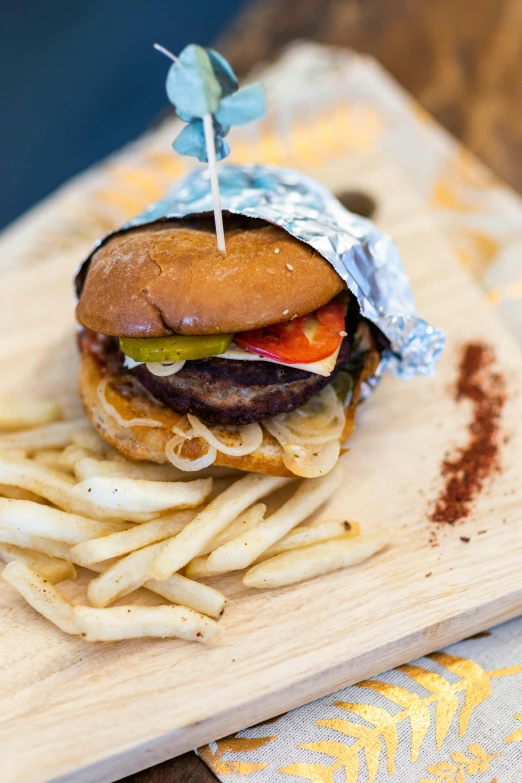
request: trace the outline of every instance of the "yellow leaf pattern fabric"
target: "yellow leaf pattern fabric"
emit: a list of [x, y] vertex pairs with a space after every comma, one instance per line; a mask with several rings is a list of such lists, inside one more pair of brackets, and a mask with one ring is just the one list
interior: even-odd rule
[[[505, 743], [518, 742], [522, 742], [522, 727], [512, 733], [505, 739]], [[522, 722], [522, 714], [514, 714], [514, 718]]]
[[[466, 783], [471, 777], [478, 783], [491, 783], [490, 768], [505, 783], [522, 783], [522, 713], [515, 711], [522, 702], [522, 663], [498, 668], [498, 660], [522, 659], [521, 621], [512, 621], [479, 638], [469, 639], [372, 679], [364, 681], [271, 721], [202, 748], [198, 752], [216, 774], [231, 783], [255, 771], [255, 781], [266, 783], [307, 780], [322, 783], [395, 783]], [[518, 646], [512, 643], [518, 636]]]
[[411, 730], [411, 758], [413, 763], [416, 760], [423, 740], [430, 725], [430, 715], [427, 703], [416, 694], [398, 686], [378, 680], [374, 681], [364, 681], [358, 686], [374, 690], [389, 699], [396, 704], [405, 708], [404, 712], [399, 714], [409, 719]]

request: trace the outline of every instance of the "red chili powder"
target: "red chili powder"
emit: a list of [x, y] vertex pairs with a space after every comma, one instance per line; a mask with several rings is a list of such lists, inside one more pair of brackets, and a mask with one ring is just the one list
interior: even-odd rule
[[457, 449], [453, 457], [444, 459], [441, 466], [441, 473], [444, 478], [444, 486], [428, 519], [434, 522], [453, 524], [469, 516], [473, 502], [490, 476], [500, 469], [499, 456], [500, 427], [503, 407], [506, 400], [504, 377], [493, 369], [495, 358], [492, 348], [482, 342], [469, 342], [462, 347], [455, 396], [457, 402], [466, 399], [472, 403], [473, 415], [468, 427], [468, 437], [466, 445]]

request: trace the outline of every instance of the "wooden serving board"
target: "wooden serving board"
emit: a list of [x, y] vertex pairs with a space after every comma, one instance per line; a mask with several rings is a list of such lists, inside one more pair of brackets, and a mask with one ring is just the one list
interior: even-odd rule
[[[177, 641], [141, 641], [90, 645], [66, 636], [35, 614], [5, 583], [0, 586], [0, 777], [3, 783], [101, 783], [114, 780], [289, 709], [513, 617], [522, 611], [522, 363], [518, 348], [453, 257], [432, 216], [420, 209], [416, 196], [392, 161], [364, 154], [313, 173], [334, 189], [360, 187], [377, 198], [380, 208], [377, 222], [396, 237], [409, 271], [421, 314], [447, 332], [448, 346], [435, 377], [402, 382], [389, 377], [359, 412], [358, 428], [344, 459], [347, 480], [322, 514], [358, 519], [366, 530], [385, 524], [393, 529], [393, 546], [364, 565], [296, 586], [265, 592], [245, 589], [236, 574], [214, 580], [232, 600], [223, 619], [227, 634], [225, 643], [213, 649]], [[8, 267], [1, 278], [0, 338], [3, 361], [0, 394], [32, 395], [57, 394], [74, 411], [76, 370], [70, 278], [78, 258], [63, 252], [54, 259], [22, 268]], [[465, 441], [470, 410], [451, 399], [460, 342], [480, 338], [493, 344], [510, 391], [503, 425], [509, 437], [502, 454], [503, 469], [479, 499], [468, 523], [442, 531], [439, 548], [430, 546], [427, 508], [440, 486], [439, 465], [446, 450]], [[73, 596], [82, 592], [82, 582], [71, 586]], [[471, 536], [467, 545], [459, 537]]]

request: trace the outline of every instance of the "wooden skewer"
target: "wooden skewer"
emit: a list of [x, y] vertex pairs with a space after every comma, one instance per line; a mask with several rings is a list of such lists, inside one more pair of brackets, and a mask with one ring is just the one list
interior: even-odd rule
[[224, 257], [226, 254], [226, 250], [223, 220], [221, 208], [219, 184], [217, 169], [216, 152], [215, 147], [213, 121], [211, 113], [203, 116], [203, 123], [208, 164], [212, 196], [214, 212], [215, 224], [218, 250]]
[[[209, 172], [213, 205], [217, 243], [218, 250], [222, 256], [226, 256], [226, 250], [223, 220], [221, 208], [219, 184], [217, 169], [217, 165], [213, 123], [212, 115], [210, 113], [203, 115], [203, 125]], [[178, 58], [171, 52], [160, 44], [155, 43], [154, 48], [166, 56], [174, 62], [178, 62]]]
[[179, 58], [167, 49], [161, 45], [157, 43], [154, 43], [153, 46], [156, 50], [162, 53], [174, 62], [178, 62]]

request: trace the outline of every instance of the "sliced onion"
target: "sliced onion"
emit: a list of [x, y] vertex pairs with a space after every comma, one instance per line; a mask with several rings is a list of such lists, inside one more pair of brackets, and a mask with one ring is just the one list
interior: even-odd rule
[[302, 407], [288, 414], [282, 414], [262, 422], [265, 428], [282, 446], [284, 463], [294, 474], [305, 477], [314, 477], [323, 475], [334, 467], [340, 452], [340, 440], [345, 424], [345, 415], [343, 406], [332, 387], [328, 386]]
[[345, 413], [341, 402], [331, 387], [326, 387], [304, 406], [288, 414], [281, 414], [264, 422], [265, 427], [283, 446], [287, 442], [293, 445], [319, 446], [341, 437], [345, 424]]
[[187, 417], [192, 427], [193, 432], [197, 436], [205, 439], [213, 448], [226, 455], [239, 457], [248, 455], [259, 448], [263, 440], [263, 432], [261, 426], [255, 423], [239, 427], [235, 431], [241, 440], [241, 445], [231, 446], [224, 443], [205, 425], [195, 416], [188, 414]]
[[293, 427], [285, 425], [272, 419], [268, 419], [262, 423], [269, 433], [282, 445], [287, 443], [295, 445], [301, 445], [309, 447], [315, 447], [316, 451], [322, 446], [338, 438], [337, 430], [333, 432], [329, 431], [322, 435], [307, 435]]
[[178, 373], [183, 367], [185, 363], [185, 360], [181, 360], [169, 363], [150, 362], [146, 364], [147, 369], [154, 375], [160, 377], [166, 377]]
[[340, 451], [340, 445], [339, 441], [332, 441], [320, 449], [317, 454], [301, 446], [288, 446], [284, 447], [283, 461], [286, 467], [295, 474], [307, 478], [311, 478], [325, 475], [334, 467], [337, 462]]
[[[194, 436], [192, 428], [188, 420], [186, 415], [183, 415], [178, 421], [172, 428], [172, 432], [177, 435], [184, 439], [192, 439]], [[185, 429], [188, 427], [190, 429]]]
[[182, 457], [180, 453], [187, 438], [179, 435], [176, 435], [168, 441], [165, 447], [165, 453], [169, 462], [178, 468], [184, 471], [196, 471], [208, 467], [215, 461], [217, 454], [216, 449], [210, 446], [205, 454], [198, 458], [192, 460]]
[[99, 381], [97, 388], [97, 397], [100, 404], [105, 413], [113, 418], [123, 427], [128, 428], [136, 426], [159, 428], [164, 426], [163, 422], [149, 418], [141, 418], [125, 419], [106, 398], [106, 388], [111, 378], [104, 378]]

